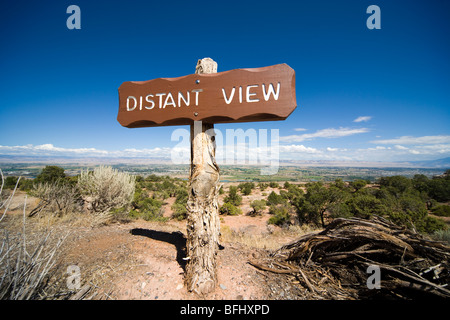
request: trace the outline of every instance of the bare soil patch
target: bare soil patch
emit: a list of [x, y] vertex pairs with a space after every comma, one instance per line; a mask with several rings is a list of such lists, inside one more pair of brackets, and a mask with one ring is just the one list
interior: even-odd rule
[[267, 299], [273, 291], [267, 290], [267, 276], [262, 273], [247, 263], [248, 259], [263, 254], [257, 249], [252, 249], [238, 243], [222, 243], [224, 249], [219, 251], [218, 258], [218, 285], [215, 291], [205, 296], [200, 296], [187, 292], [184, 283], [185, 234], [182, 230], [184, 223], [173, 222], [163, 223], [136, 221], [125, 225], [116, 224], [99, 228], [94, 232], [87, 230], [79, 234], [72, 239], [63, 258], [63, 263], [68, 266], [75, 265], [80, 267], [83, 283], [89, 283], [96, 289], [94, 299], [161, 299], [165, 300], [176, 299]]

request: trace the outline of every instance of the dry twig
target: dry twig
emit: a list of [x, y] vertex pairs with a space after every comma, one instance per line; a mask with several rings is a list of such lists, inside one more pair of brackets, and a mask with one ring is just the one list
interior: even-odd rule
[[[419, 234], [407, 229], [399, 227], [376, 215], [371, 221], [357, 218], [347, 219], [342, 218], [336, 219], [322, 231], [304, 235], [294, 242], [280, 248], [263, 261], [253, 261], [249, 263], [262, 270], [284, 274], [297, 274], [300, 283], [304, 283], [311, 293], [329, 299], [347, 299], [367, 297], [391, 297], [398, 298], [433, 297], [450, 298], [450, 292], [447, 287], [450, 280], [450, 248], [443, 243], [430, 240]], [[381, 271], [381, 290], [370, 290], [367, 285], [367, 280], [370, 275], [367, 270], [370, 265], [378, 266]], [[286, 266], [287, 262], [291, 265], [291, 270], [281, 269], [275, 269], [269, 266], [280, 265]]]

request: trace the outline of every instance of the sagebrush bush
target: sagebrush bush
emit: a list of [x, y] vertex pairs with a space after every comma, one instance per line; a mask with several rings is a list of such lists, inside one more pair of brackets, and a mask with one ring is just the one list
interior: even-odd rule
[[450, 244], [450, 228], [446, 229], [443, 229], [435, 231], [432, 235], [432, 238], [439, 241], [444, 241]]
[[41, 211], [46, 211], [56, 215], [61, 216], [73, 212], [81, 210], [80, 196], [77, 188], [72, 186], [68, 183], [62, 180], [60, 181], [40, 183], [34, 184], [32, 189], [30, 190], [30, 194], [40, 199], [41, 201], [37, 207], [31, 211], [30, 216], [32, 216]]
[[117, 170], [107, 166], [102, 166], [95, 168], [92, 172], [86, 171], [82, 171], [77, 183], [78, 187], [83, 198], [88, 204], [88, 209], [93, 212], [107, 212], [116, 208], [129, 207], [132, 201], [135, 190], [135, 176]]

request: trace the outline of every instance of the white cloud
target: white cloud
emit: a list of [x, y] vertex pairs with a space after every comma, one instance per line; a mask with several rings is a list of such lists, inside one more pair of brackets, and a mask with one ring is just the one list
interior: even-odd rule
[[317, 138], [336, 138], [353, 135], [363, 133], [369, 132], [369, 128], [344, 128], [342, 127], [338, 129], [330, 128], [319, 130], [314, 133], [305, 134], [297, 135], [284, 136], [280, 137], [280, 141], [289, 142], [299, 142], [311, 140]]
[[0, 154], [5, 155], [28, 156], [70, 156], [75, 157], [79, 156], [84, 157], [143, 157], [147, 156], [158, 157], [170, 157], [171, 148], [137, 149], [128, 149], [117, 151], [100, 150], [95, 148], [70, 148], [56, 147], [52, 144], [33, 145], [29, 144], [30, 145], [18, 146], [6, 146], [0, 145]]
[[[420, 157], [421, 158], [429, 158], [444, 157], [450, 155], [450, 135], [436, 135], [434, 136], [422, 136], [418, 137], [408, 136], [402, 136], [397, 138], [371, 141], [371, 143], [384, 144], [388, 145], [393, 143], [393, 150], [396, 150], [390, 155], [395, 155], [397, 158], [402, 157], [406, 158], [411, 155]], [[407, 147], [403, 145], [409, 145]]]
[[372, 119], [372, 116], [360, 116], [354, 120], [352, 121], [357, 123], [362, 122], [366, 122]]
[[281, 153], [301, 153], [316, 154], [321, 153], [323, 152], [315, 148], [310, 147], [306, 147], [303, 145], [286, 145], [284, 146], [279, 146], [279, 149]]
[[[216, 153], [216, 160], [220, 163], [225, 163], [229, 156], [233, 158], [257, 159], [261, 160], [270, 159], [279, 153], [279, 158], [283, 160], [326, 160], [381, 161], [411, 161], [436, 159], [450, 156], [450, 143], [411, 145], [406, 146], [399, 144], [391, 145], [377, 145], [370, 147], [357, 148], [350, 145], [344, 148], [331, 146], [320, 148], [293, 143], [284, 145], [280, 144], [273, 149], [270, 143], [266, 146], [258, 145], [252, 146], [248, 143], [231, 147], [218, 143]], [[190, 163], [190, 147], [178, 144], [171, 147], [160, 147], [140, 149], [132, 148], [111, 151], [92, 148], [68, 148], [58, 147], [50, 144], [33, 145], [29, 144], [18, 146], [0, 146], [0, 155], [35, 156], [57, 156], [80, 157], [123, 158], [154, 158], [181, 161], [180, 163]], [[331, 130], [326, 135], [323, 130], [314, 133], [318, 136], [331, 137]], [[339, 133], [334, 132], [333, 138], [348, 131], [343, 130]]]
[[414, 149], [419, 151], [422, 154], [436, 154], [440, 155], [443, 154], [450, 153], [450, 144], [434, 144], [436, 145], [431, 145], [415, 146]]
[[43, 152], [65, 153], [86, 154], [95, 154], [100, 155], [109, 153], [107, 152], [109, 151], [102, 150], [98, 150], [94, 148], [66, 148], [56, 147], [52, 144], [42, 144], [44, 145], [39, 145], [35, 146], [29, 145], [28, 144], [27, 149], [31, 151], [38, 152], [42, 151]]
[[402, 144], [410, 145], [414, 145], [435, 144], [450, 143], [450, 135], [437, 135], [433, 136], [424, 136], [418, 137], [408, 136], [404, 136], [392, 139], [379, 140], [371, 141], [371, 143], [382, 144], [387, 144], [404, 145]]
[[168, 148], [168, 147], [163, 148], [155, 147], [157, 148], [149, 149], [136, 149], [134, 148], [126, 149], [122, 151], [117, 151], [109, 152], [110, 155], [113, 155], [117, 157], [140, 157], [165, 158], [170, 157], [171, 152], [172, 148]]
[[390, 149], [392, 148], [387, 148], [383, 146], [377, 146], [374, 148], [367, 148], [367, 150], [383, 150]]
[[306, 131], [309, 129], [301, 128], [294, 128], [294, 131], [298, 131], [298, 132], [302, 131]]

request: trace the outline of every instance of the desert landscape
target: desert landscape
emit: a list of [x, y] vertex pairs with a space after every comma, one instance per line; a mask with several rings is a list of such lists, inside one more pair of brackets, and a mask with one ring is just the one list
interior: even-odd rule
[[[266, 211], [254, 217], [243, 214], [238, 216], [221, 216], [221, 243], [224, 247], [218, 254], [218, 273], [219, 285], [214, 292], [203, 297], [186, 291], [183, 276], [185, 263], [183, 259], [185, 246], [186, 222], [173, 219], [164, 222], [139, 219], [133, 221], [96, 224], [95, 218], [87, 216], [69, 216], [61, 218], [46, 216], [26, 219], [27, 240], [51, 232], [54, 239], [65, 236], [56, 264], [59, 270], [54, 274], [61, 278], [53, 282], [55, 291], [60, 284], [66, 295], [60, 292], [53, 296], [50, 289], [48, 298], [67, 298], [75, 293], [66, 288], [67, 268], [71, 265], [79, 265], [82, 285], [90, 285], [89, 292], [82, 298], [87, 299], [160, 299], [165, 300], [176, 299], [228, 299], [237, 300], [294, 299], [298, 296], [296, 287], [279, 282], [274, 278], [269, 281], [268, 277], [247, 263], [249, 259], [259, 257], [266, 249], [275, 249], [293, 240], [308, 229], [292, 228], [288, 230], [266, 223], [271, 215]], [[13, 233], [23, 223], [23, 215], [28, 216], [31, 210], [38, 205], [39, 199], [27, 195], [22, 191], [17, 191], [2, 225]], [[254, 194], [244, 198], [241, 208], [245, 212], [251, 212], [250, 202], [261, 197], [261, 191]], [[167, 198], [162, 208], [163, 216], [171, 219], [173, 212], [171, 207], [176, 197]], [[26, 197], [25, 214], [23, 209]], [[48, 247], [53, 248], [49, 242]]]
[[[302, 207], [296, 201], [307, 197], [319, 183], [259, 182], [223, 182], [218, 196], [220, 209], [220, 246], [217, 257], [217, 286], [213, 292], [203, 295], [190, 292], [185, 288], [186, 244], [186, 211], [185, 207], [187, 182], [179, 178], [153, 175], [137, 176], [131, 206], [126, 211], [118, 208], [95, 213], [85, 202], [79, 207], [71, 206], [69, 211], [63, 204], [48, 203], [42, 207], [44, 196], [39, 197], [36, 186], [27, 192], [18, 188], [4, 189], [2, 200], [3, 215], [0, 222], [4, 233], [2, 255], [4, 274], [14, 278], [15, 272], [11, 262], [21, 263], [27, 272], [46, 273], [39, 283], [25, 277], [22, 291], [15, 288], [17, 295], [9, 298], [109, 300], [297, 300], [308, 299], [360, 299], [365, 297], [353, 286], [366, 287], [365, 280], [353, 278], [354, 283], [337, 282], [328, 272], [326, 266], [313, 274], [306, 264], [300, 277], [294, 264], [286, 260], [276, 260], [277, 254], [300, 239], [326, 232], [334, 221], [340, 221], [330, 206], [317, 220], [299, 220]], [[436, 250], [436, 255], [444, 259], [439, 264], [439, 281], [447, 281], [448, 245], [445, 241], [445, 231], [422, 236], [413, 229], [413, 233], [407, 235], [431, 251]], [[339, 186], [353, 195], [362, 190], [378, 190], [380, 186], [357, 180], [348, 183], [338, 179], [335, 183], [326, 184], [325, 191]], [[438, 216], [430, 212], [426, 215], [441, 223], [441, 230], [448, 230], [450, 217]], [[398, 234], [406, 229], [389, 224], [388, 220], [382, 220], [383, 228], [393, 228], [389, 234]], [[446, 296], [447, 291], [436, 284], [430, 284], [438, 297]], [[362, 220], [356, 217], [346, 216], [351, 222], [370, 221], [378, 215]], [[381, 240], [368, 237], [366, 247]], [[423, 240], [440, 235], [443, 242]], [[3, 294], [11, 294], [15, 291], [2, 286]], [[409, 293], [398, 294], [397, 298], [412, 298]], [[353, 273], [349, 264], [344, 279]], [[385, 297], [393, 298], [394, 288], [390, 294], [384, 293]], [[388, 248], [392, 239], [381, 246]], [[35, 180], [43, 177], [44, 168]], [[68, 181], [74, 177], [62, 176]], [[418, 296], [425, 295], [419, 289]]]

